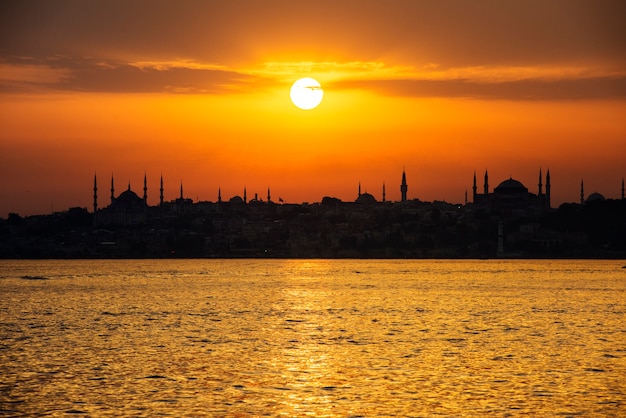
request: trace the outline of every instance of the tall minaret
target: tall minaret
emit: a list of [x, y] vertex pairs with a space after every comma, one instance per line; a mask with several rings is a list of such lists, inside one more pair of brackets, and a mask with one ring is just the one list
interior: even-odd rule
[[466, 188], [465, 193], [465, 205], [469, 204], [468, 203], [468, 192]]
[[162, 205], [164, 201], [164, 193], [163, 195], [164, 190], [163, 183], [163, 178], [161, 173], [160, 180], [160, 204]]
[[113, 203], [115, 199], [114, 194], [114, 178], [112, 174], [111, 181], [111, 203]]
[[382, 188], [382, 202], [385, 202], [386, 200], [386, 193], [385, 184], [383, 181]]
[[580, 204], [583, 204], [584, 202], [584, 185], [583, 180], [581, 180], [580, 197]]
[[546, 175], [546, 208], [549, 209], [551, 208], [551, 192], [550, 175], [550, 171], [548, 168]]
[[247, 191], [245, 186], [244, 185], [243, 197], [244, 203], [247, 203]]
[[268, 185], [267, 194], [267, 202], [270, 203], [271, 201], [270, 188]]
[[221, 187], [218, 187], [218, 202], [222, 202], [221, 191]]
[[181, 180], [180, 189], [180, 199], [183, 199], [183, 185]]
[[93, 213], [95, 214], [97, 211], [97, 206], [98, 208], [97, 201], [97, 181], [96, 174], [94, 174], [94, 182], [93, 193], [94, 191], [93, 200]]
[[358, 197], [362, 196], [361, 195], [361, 184], [359, 180], [358, 187]]
[[403, 168], [402, 177], [402, 182], [400, 187], [401, 195], [401, 201], [403, 202], [407, 201], [407, 195], [408, 187], [407, 183], [405, 170]]
[[146, 173], [144, 173], [144, 183], [143, 192], [144, 190], [143, 199], [144, 201], [147, 205], [147, 180]]
[[621, 193], [621, 199], [624, 200], [625, 198], [625, 187], [624, 178], [622, 178]]
[[476, 171], [474, 169], [473, 182], [473, 200], [472, 198], [473, 203], [476, 203], [477, 191], [477, 190]]
[[538, 190], [538, 196], [540, 196], [541, 197], [543, 193], [542, 176], [542, 171], [540, 167], [539, 173]]
[[484, 177], [484, 193], [486, 197], [489, 193], [488, 178], [488, 173], [486, 169]]

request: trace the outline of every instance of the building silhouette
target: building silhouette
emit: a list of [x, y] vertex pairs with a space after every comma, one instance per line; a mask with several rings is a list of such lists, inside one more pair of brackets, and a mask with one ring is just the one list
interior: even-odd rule
[[496, 211], [504, 215], [524, 215], [534, 213], [546, 212], [551, 209], [550, 197], [551, 193], [550, 170], [547, 171], [545, 179], [545, 193], [543, 187], [542, 171], [539, 169], [538, 194], [531, 193], [520, 181], [516, 180], [511, 177], [503, 181], [497, 185], [491, 193], [489, 190], [488, 170], [485, 171], [483, 187], [483, 193], [477, 193], [477, 183], [476, 174], [474, 171], [473, 184], [473, 204], [491, 211]]

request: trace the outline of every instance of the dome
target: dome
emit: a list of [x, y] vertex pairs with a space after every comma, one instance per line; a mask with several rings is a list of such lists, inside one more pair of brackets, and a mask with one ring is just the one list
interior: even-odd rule
[[606, 200], [604, 196], [600, 193], [594, 192], [587, 197], [586, 202], [602, 201]]
[[116, 200], [121, 202], [126, 201], [135, 201], [142, 200], [137, 194], [129, 189], [120, 194]]
[[125, 209], [129, 210], [145, 206], [144, 200], [138, 196], [135, 192], [131, 191], [129, 187], [126, 191], [122, 192], [114, 201], [114, 207], [117, 209]]
[[239, 196], [238, 195], [233, 197], [228, 201], [231, 203], [237, 204], [241, 204], [245, 203], [243, 199]]
[[357, 203], [372, 203], [376, 202], [376, 200], [374, 196], [366, 192], [358, 196], [358, 197], [356, 200]]
[[528, 189], [520, 182], [511, 178], [509, 178], [498, 185], [494, 190], [494, 192], [499, 193], [528, 193]]

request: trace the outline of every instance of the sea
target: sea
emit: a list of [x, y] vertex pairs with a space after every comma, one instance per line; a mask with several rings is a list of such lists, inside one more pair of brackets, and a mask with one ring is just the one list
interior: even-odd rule
[[0, 416], [266, 417], [496, 417], [541, 416], [626, 417], [626, 260], [384, 260], [172, 259], [158, 260], [0, 260]]

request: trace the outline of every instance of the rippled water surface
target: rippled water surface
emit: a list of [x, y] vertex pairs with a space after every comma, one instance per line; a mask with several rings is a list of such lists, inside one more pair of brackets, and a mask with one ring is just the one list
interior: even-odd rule
[[0, 261], [0, 416], [83, 414], [93, 416], [485, 416], [625, 416], [626, 412], [626, 272], [619, 261], [457, 261], [279, 260], [114, 260], [108, 261]]

